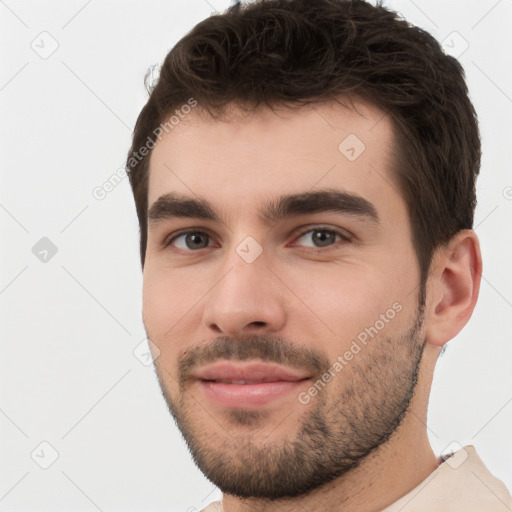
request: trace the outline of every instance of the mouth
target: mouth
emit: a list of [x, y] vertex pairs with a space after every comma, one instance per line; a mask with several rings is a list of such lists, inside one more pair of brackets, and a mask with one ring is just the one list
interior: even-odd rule
[[239, 409], [260, 407], [269, 403], [289, 396], [298, 391], [311, 376], [303, 372], [299, 372], [276, 364], [256, 363], [237, 363], [226, 361], [221, 361], [200, 370], [194, 376], [198, 381], [207, 399], [215, 404], [224, 408]]

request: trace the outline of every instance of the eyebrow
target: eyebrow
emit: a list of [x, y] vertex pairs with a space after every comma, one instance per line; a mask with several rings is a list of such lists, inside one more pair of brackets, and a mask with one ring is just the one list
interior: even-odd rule
[[[371, 202], [360, 196], [338, 190], [328, 189], [320, 191], [283, 195], [266, 203], [259, 212], [259, 220], [266, 225], [270, 225], [282, 219], [294, 216], [326, 212], [331, 212], [358, 217], [369, 221], [376, 225], [381, 222], [375, 207]], [[173, 192], [160, 196], [150, 207], [148, 213], [148, 221], [152, 224], [171, 218], [195, 218], [209, 220], [216, 222], [225, 223], [208, 200], [201, 198], [196, 198]]]

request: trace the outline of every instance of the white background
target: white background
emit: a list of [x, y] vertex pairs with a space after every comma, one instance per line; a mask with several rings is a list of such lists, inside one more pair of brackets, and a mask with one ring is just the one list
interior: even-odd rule
[[[147, 99], [142, 80], [149, 66], [160, 63], [171, 48], [191, 27], [214, 11], [228, 8], [229, 0], [145, 1], [53, 0], [0, 0], [0, 143], [1, 157], [0, 228], [1, 237], [0, 294], [1, 385], [0, 404], [0, 511], [193, 511], [221, 496], [194, 465], [162, 397], [151, 365], [146, 366], [133, 354], [143, 354], [146, 346], [141, 319], [141, 277], [136, 214], [127, 178], [100, 201], [91, 193], [123, 167], [135, 119]], [[449, 345], [436, 370], [429, 412], [429, 438], [438, 455], [449, 443], [473, 444], [489, 469], [512, 489], [512, 278], [511, 261], [512, 175], [510, 168], [512, 85], [510, 61], [512, 1], [391, 0], [385, 3], [459, 52], [466, 71], [471, 94], [480, 119], [484, 150], [475, 225], [483, 247], [484, 269], [479, 303], [468, 325]], [[31, 250], [42, 237], [48, 237], [58, 252], [43, 263]], [[49, 51], [54, 44], [59, 48], [44, 60], [37, 52]], [[47, 470], [39, 466], [51, 463], [54, 449], [59, 457]]]

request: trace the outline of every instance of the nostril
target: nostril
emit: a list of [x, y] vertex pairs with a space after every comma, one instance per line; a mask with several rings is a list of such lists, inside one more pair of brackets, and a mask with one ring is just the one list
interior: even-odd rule
[[265, 322], [261, 321], [256, 321], [254, 322], [253, 322], [249, 325], [259, 326], [257, 327], [264, 326], [267, 324]]

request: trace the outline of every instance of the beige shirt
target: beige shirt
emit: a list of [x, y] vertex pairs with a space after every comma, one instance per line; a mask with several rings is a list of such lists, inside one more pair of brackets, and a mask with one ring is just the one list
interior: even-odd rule
[[[504, 484], [490, 473], [477, 454], [474, 446], [468, 445], [458, 451], [448, 458], [423, 481], [412, 490], [393, 504], [385, 508], [382, 512], [512, 512], [512, 497]], [[221, 502], [216, 500], [200, 512], [222, 512]]]

